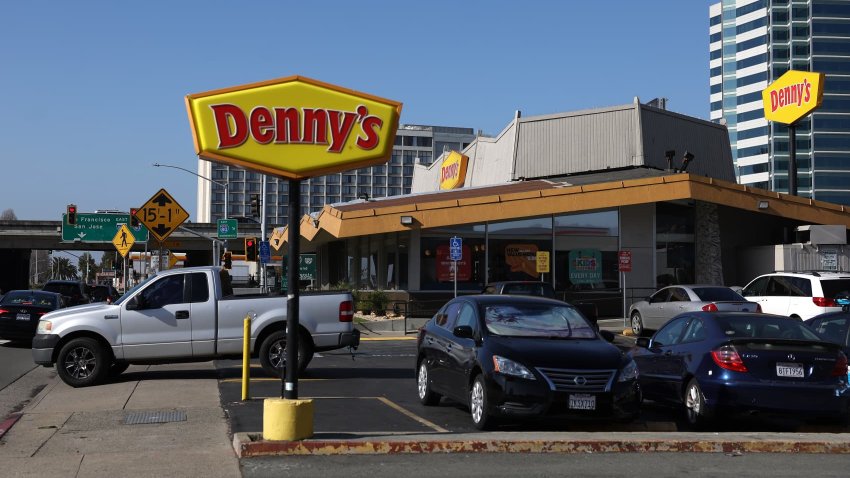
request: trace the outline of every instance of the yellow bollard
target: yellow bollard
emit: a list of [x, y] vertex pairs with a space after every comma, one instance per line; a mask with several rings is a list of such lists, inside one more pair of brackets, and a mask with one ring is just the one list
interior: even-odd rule
[[242, 383], [242, 401], [249, 400], [250, 365], [250, 350], [251, 328], [251, 316], [247, 314], [244, 319], [243, 334], [243, 350]]
[[264, 400], [263, 419], [263, 440], [289, 441], [305, 439], [313, 436], [313, 400], [273, 398], [268, 398]]

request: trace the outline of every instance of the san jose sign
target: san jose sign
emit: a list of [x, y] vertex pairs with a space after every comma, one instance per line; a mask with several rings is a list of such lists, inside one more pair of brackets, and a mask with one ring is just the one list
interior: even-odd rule
[[400, 103], [299, 76], [290, 77], [190, 95], [185, 99], [193, 134], [196, 152], [201, 158], [295, 179], [302, 179], [386, 162], [391, 154], [402, 105]]

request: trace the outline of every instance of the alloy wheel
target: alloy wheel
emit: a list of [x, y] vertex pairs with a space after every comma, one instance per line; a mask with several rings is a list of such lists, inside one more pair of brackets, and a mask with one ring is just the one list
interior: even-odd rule
[[473, 385], [472, 392], [471, 390], [470, 406], [472, 418], [474, 423], [480, 423], [484, 415], [484, 392], [482, 383], [480, 381], [476, 380]]
[[96, 364], [96, 358], [92, 350], [85, 347], [76, 347], [68, 354], [64, 363], [64, 367], [70, 376], [76, 379], [83, 379], [89, 377], [94, 371]]
[[426, 365], [424, 359], [421, 364], [420, 364], [417, 383], [418, 387], [418, 395], [420, 399], [424, 399], [427, 393], [428, 381], [428, 373]]

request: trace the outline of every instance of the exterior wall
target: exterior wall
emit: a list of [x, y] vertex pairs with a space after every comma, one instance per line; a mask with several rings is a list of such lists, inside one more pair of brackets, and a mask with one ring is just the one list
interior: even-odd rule
[[645, 204], [634, 206], [620, 207], [620, 249], [632, 251], [632, 272], [625, 273], [627, 296], [627, 305], [644, 298], [656, 290], [655, 242], [655, 204]]
[[824, 270], [823, 260], [825, 251], [832, 251], [836, 253], [838, 264], [838, 272], [850, 272], [850, 247], [843, 245], [814, 247], [808, 244], [797, 244], [752, 247], [740, 250], [738, 256], [742, 271], [748, 279], [736, 285], [744, 286], [751, 280], [759, 275], [775, 271], [820, 271]]

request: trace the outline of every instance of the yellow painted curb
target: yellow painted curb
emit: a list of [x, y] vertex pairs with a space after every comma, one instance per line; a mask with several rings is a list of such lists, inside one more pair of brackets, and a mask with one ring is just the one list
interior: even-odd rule
[[313, 400], [305, 400], [274, 398], [268, 398], [264, 400], [263, 419], [263, 439], [271, 441], [289, 441], [306, 439], [313, 436]]

